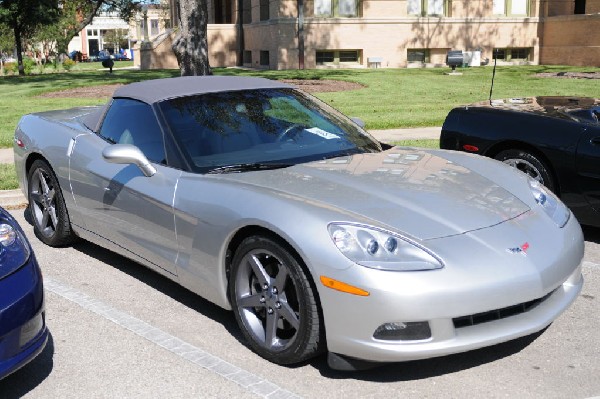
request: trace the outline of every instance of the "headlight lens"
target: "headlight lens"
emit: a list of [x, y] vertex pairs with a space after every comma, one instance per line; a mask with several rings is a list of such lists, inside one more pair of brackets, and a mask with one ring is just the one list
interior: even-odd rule
[[3, 247], [8, 247], [12, 245], [16, 239], [16, 233], [12, 226], [11, 226], [7, 224], [0, 224], [0, 245], [5, 246]]
[[565, 226], [569, 219], [571, 213], [569, 209], [548, 189], [539, 182], [529, 178], [529, 184], [533, 195], [538, 205], [540, 205], [548, 216], [552, 219], [557, 226], [561, 228]]
[[17, 270], [26, 263], [30, 255], [30, 248], [28, 243], [20, 229], [16, 228], [16, 221], [10, 220], [2, 214], [0, 214], [0, 278], [5, 277]]
[[329, 234], [337, 248], [349, 259], [363, 266], [376, 269], [394, 271], [414, 271], [440, 269], [444, 266], [442, 261], [435, 254], [419, 244], [405, 237], [375, 227], [349, 223], [331, 223], [328, 227]]

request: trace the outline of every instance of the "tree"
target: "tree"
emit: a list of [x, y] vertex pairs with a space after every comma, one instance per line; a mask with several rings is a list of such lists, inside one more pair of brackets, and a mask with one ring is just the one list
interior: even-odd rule
[[56, 22], [59, 15], [59, 5], [58, 0], [2, 0], [0, 3], [0, 23], [6, 24], [12, 31], [14, 35], [15, 45], [17, 52], [19, 75], [25, 75], [23, 63], [22, 50], [23, 39], [27, 37], [31, 37], [39, 26], [48, 25]]
[[31, 51], [34, 51], [41, 46], [42, 50], [42, 57], [44, 62], [47, 62], [49, 56], [56, 56], [57, 53], [56, 48], [56, 37], [60, 35], [60, 31], [56, 24], [40, 26], [33, 35], [24, 42]]
[[110, 12], [114, 11], [119, 13], [122, 19], [128, 21], [139, 7], [140, 3], [149, 2], [142, 0], [63, 0], [59, 20], [56, 26], [59, 33], [55, 39], [57, 44], [57, 50], [58, 54], [66, 54], [68, 50], [68, 44], [79, 32], [92, 22], [93, 18], [103, 11]]
[[0, 23], [0, 77], [4, 72], [4, 56], [12, 56], [14, 52], [15, 44], [13, 35], [10, 28], [5, 24]]
[[179, 33], [173, 44], [172, 48], [177, 58], [182, 76], [211, 75], [211, 70], [209, 65], [208, 50], [207, 29], [208, 17], [207, 0], [181, 0], [179, 3], [179, 13], [180, 17], [179, 26]]
[[128, 30], [124, 29], [114, 29], [112, 30], [108, 30], [103, 36], [103, 40], [105, 44], [109, 44], [108, 48], [113, 48], [116, 53], [120, 48], [126, 48], [128, 45]]

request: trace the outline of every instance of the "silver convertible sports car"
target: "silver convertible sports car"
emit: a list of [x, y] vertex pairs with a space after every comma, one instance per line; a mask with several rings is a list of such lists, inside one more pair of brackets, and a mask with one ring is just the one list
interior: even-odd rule
[[80, 236], [137, 261], [220, 306], [232, 310], [248, 345], [259, 355], [278, 364], [295, 364], [327, 351], [330, 367], [350, 370], [371, 363], [404, 361], [445, 355], [496, 344], [542, 330], [568, 308], [582, 288], [581, 264], [584, 246], [580, 225], [568, 209], [546, 188], [519, 171], [489, 158], [449, 151], [388, 147], [371, 138], [355, 121], [286, 84], [258, 78], [222, 77], [184, 77], [129, 84], [118, 89], [106, 106], [24, 115], [15, 133], [15, 160], [19, 180], [28, 199], [37, 237], [50, 246], [62, 246]]

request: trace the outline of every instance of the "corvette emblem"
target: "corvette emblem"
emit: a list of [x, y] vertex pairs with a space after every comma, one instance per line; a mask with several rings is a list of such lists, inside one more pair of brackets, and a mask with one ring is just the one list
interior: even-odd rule
[[516, 254], [519, 253], [524, 255], [525, 257], [527, 250], [528, 250], [530, 246], [528, 242], [525, 242], [525, 243], [518, 247], [510, 248], [507, 249], [508, 252]]

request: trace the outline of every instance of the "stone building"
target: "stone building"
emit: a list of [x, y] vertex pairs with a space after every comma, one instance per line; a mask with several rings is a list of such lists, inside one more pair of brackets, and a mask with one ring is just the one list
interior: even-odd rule
[[[495, 50], [500, 64], [562, 64], [600, 66], [600, 0], [299, 0], [208, 0], [209, 12], [208, 36], [211, 66], [219, 67], [239, 65], [264, 69], [400, 67], [427, 67], [444, 65], [447, 52], [452, 49], [465, 51], [475, 64], [491, 59]], [[170, 46], [173, 38], [166, 34], [160, 43], [153, 43], [146, 67], [177, 67]], [[177, 0], [170, 0], [170, 21], [177, 25]]]

